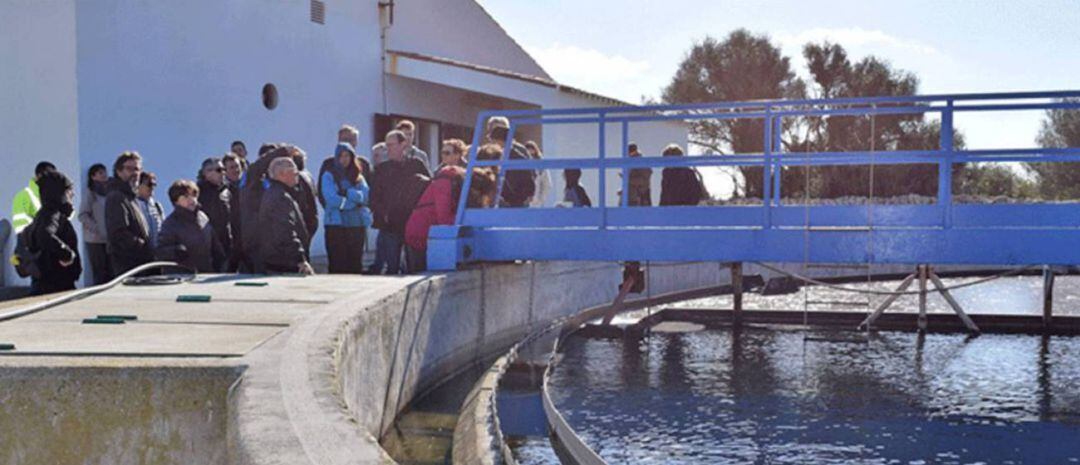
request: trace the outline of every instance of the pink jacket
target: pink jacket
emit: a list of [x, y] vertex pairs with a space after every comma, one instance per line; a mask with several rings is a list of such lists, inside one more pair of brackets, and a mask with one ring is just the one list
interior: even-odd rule
[[435, 225], [449, 225], [454, 223], [458, 199], [454, 198], [453, 187], [454, 182], [461, 183], [464, 178], [465, 169], [457, 166], [446, 166], [440, 169], [417, 202], [407, 222], [405, 234], [405, 241], [407, 245], [418, 251], [426, 250], [430, 226]]

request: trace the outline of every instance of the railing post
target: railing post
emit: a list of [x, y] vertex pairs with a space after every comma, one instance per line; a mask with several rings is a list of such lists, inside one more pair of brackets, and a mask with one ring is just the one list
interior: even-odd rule
[[599, 131], [598, 135], [599, 163], [599, 193], [598, 197], [601, 210], [601, 222], [600, 229], [606, 229], [607, 225], [606, 186], [606, 165], [605, 161], [606, 157], [606, 112], [600, 110], [599, 115]]
[[765, 111], [766, 115], [764, 121], [763, 158], [763, 173], [762, 198], [764, 211], [763, 216], [763, 229], [770, 229], [772, 221], [771, 214], [771, 173], [772, 159], [771, 155], [772, 131], [772, 123], [771, 106], [766, 106]]
[[514, 133], [516, 130], [516, 121], [510, 121], [508, 130], [502, 153], [500, 155], [497, 180], [497, 185], [494, 208], [500, 208], [501, 198], [506, 176], [506, 168], [501, 164], [508, 159], [513, 147]]
[[472, 177], [471, 173], [475, 167], [476, 157], [479, 147], [482, 133], [485, 127], [485, 119], [486, 113], [482, 112], [478, 116], [472, 140], [472, 144], [467, 155], [467, 164], [465, 180], [462, 189], [462, 193], [458, 201], [458, 206], [455, 224], [459, 225], [463, 224], [466, 210], [468, 193], [471, 189]]
[[[620, 203], [621, 207], [629, 207], [629, 192], [629, 169], [624, 167], [622, 171], [622, 187]], [[626, 159], [629, 158], [628, 146], [629, 144], [629, 122], [624, 120], [621, 124], [622, 136], [622, 158]]]
[[938, 205], [942, 207], [943, 223], [943, 228], [951, 228], [953, 219], [952, 196], [952, 160], [954, 153], [953, 106], [954, 102], [950, 99], [941, 114], [940, 143], [940, 149], [942, 153], [942, 157], [939, 167]]
[[773, 187], [772, 196], [774, 200], [774, 206], [779, 207], [782, 205], [782, 176], [783, 160], [782, 156], [783, 152], [782, 145], [782, 117], [779, 116], [774, 118], [773, 122], [772, 137], [772, 144], [770, 148], [770, 154], [773, 154], [773, 158], [775, 167], [773, 174]]

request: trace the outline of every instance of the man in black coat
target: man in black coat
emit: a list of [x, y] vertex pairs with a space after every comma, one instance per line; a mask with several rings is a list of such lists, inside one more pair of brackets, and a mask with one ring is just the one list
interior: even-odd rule
[[292, 157], [281, 157], [271, 161], [268, 169], [269, 187], [263, 195], [258, 216], [259, 233], [258, 238], [259, 271], [270, 273], [286, 273], [315, 274], [309, 262], [307, 246], [311, 242], [301, 209], [294, 197], [296, 187], [300, 180], [299, 171]]
[[[211, 157], [203, 161], [198, 178], [198, 203], [202, 212], [209, 218], [213, 231], [218, 242], [228, 256], [231, 251], [233, 240], [233, 233], [230, 220], [231, 216], [231, 196], [225, 181], [225, 169], [220, 159]], [[214, 261], [214, 271], [223, 271], [225, 267], [225, 261], [218, 262]]]
[[[528, 206], [528, 202], [535, 194], [537, 172], [533, 170], [522, 170], [506, 170], [499, 203], [501, 207], [519, 208]], [[509, 121], [504, 117], [495, 116], [489, 119], [487, 123], [487, 138], [489, 143], [495, 144], [504, 149], [509, 133]], [[525, 146], [517, 141], [511, 140], [511, 148], [508, 155], [509, 160], [527, 160], [531, 159]]]
[[[689, 206], [698, 205], [700, 201], [707, 198], [708, 194], [697, 171], [688, 167], [671, 167], [663, 169], [662, 174], [660, 206]], [[663, 156], [668, 157], [674, 157], [683, 156], [683, 151], [678, 145], [672, 144], [664, 149]]]
[[38, 253], [37, 262], [40, 277], [32, 279], [31, 295], [40, 295], [75, 289], [75, 282], [79, 279], [82, 269], [76, 232], [69, 219], [74, 211], [73, 199], [74, 195], [73, 185], [67, 177], [57, 171], [48, 171], [37, 179], [42, 205], [30, 226], [32, 230], [30, 249]]
[[422, 185], [427, 178], [428, 171], [425, 165], [416, 158], [406, 156], [405, 152], [407, 139], [401, 131], [395, 130], [388, 133], [385, 142], [388, 154], [388, 160], [376, 165], [371, 181], [370, 202], [373, 215], [373, 226], [379, 230], [376, 246], [376, 261], [368, 271], [369, 274], [381, 274], [384, 264], [388, 275], [397, 275], [401, 270], [401, 255], [404, 243], [405, 227], [416, 201], [423, 192]]
[[105, 212], [108, 243], [107, 248], [114, 274], [117, 276], [145, 263], [152, 261], [154, 257], [153, 249], [149, 239], [149, 228], [136, 199], [137, 182], [142, 169], [141, 157], [137, 152], [125, 151], [114, 162], [114, 177], [109, 181]]
[[173, 261], [203, 273], [211, 273], [220, 271], [219, 266], [225, 262], [226, 255], [218, 239], [209, 217], [199, 209], [200, 190], [192, 181], [180, 180], [173, 183], [167, 191], [174, 210], [166, 219], [159, 234], [156, 255], [159, 260]]
[[[229, 221], [232, 239], [226, 271], [231, 273], [239, 271], [250, 272], [253, 268], [243, 251], [241, 220], [241, 183], [247, 163], [235, 153], [229, 152], [223, 158], [223, 165], [225, 169], [226, 181], [226, 187], [229, 193]], [[234, 143], [234, 148], [238, 147]]]

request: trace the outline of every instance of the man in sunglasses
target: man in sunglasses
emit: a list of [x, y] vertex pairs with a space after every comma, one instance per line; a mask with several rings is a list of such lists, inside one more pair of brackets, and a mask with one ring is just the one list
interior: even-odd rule
[[165, 217], [163, 205], [152, 197], [157, 184], [157, 179], [155, 173], [144, 171], [140, 174], [137, 192], [137, 200], [144, 217], [147, 221], [149, 241], [152, 247], [156, 249], [158, 235]]
[[[203, 161], [198, 177], [198, 182], [197, 186], [199, 190], [198, 201], [200, 207], [209, 219], [215, 237], [222, 247], [226, 258], [232, 253], [233, 236], [230, 219], [231, 215], [231, 193], [225, 180], [225, 169], [221, 158], [211, 157]], [[212, 268], [218, 272], [224, 271], [227, 263], [220, 261], [216, 255]]]

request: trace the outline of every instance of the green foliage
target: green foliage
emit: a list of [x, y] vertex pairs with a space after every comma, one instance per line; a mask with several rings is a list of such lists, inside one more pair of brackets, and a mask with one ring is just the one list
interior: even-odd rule
[[[1047, 200], [1063, 200], [1080, 199], [1080, 163], [1074, 162], [1067, 163], [1029, 163], [1024, 166], [1036, 177], [1039, 196]], [[1041, 147], [1050, 148], [1059, 148], [1080, 147], [1080, 110], [1047, 110], [1037, 141]], [[1071, 102], [1080, 102], [1078, 99], [1072, 99]]]
[[[741, 29], [732, 33], [723, 41], [707, 38], [691, 48], [662, 97], [664, 103], [679, 104], [807, 97], [831, 98], [915, 95], [918, 90], [918, 79], [914, 74], [893, 68], [887, 61], [871, 56], [852, 63], [842, 45], [832, 43], [808, 44], [802, 50], [812, 82], [808, 83], [796, 77], [787, 58], [766, 38]], [[788, 153], [919, 150], [936, 150], [940, 148], [941, 128], [937, 121], [927, 120], [922, 113], [895, 115], [785, 118], [782, 130], [783, 147]], [[814, 199], [869, 195], [871, 170], [874, 178], [873, 197], [883, 197], [913, 194], [936, 197], [938, 186], [938, 166], [934, 164], [906, 165], [848, 166], [811, 167], [808, 186], [806, 169], [786, 166], [781, 173], [785, 197], [799, 198], [808, 193]], [[711, 153], [761, 153], [763, 149], [763, 122], [750, 120], [696, 121], [691, 128], [691, 142]], [[952, 174], [954, 179], [968, 179], [969, 185], [994, 190], [1019, 189], [1021, 180], [1009, 170], [979, 169], [965, 175], [963, 166], [957, 166]], [[761, 197], [762, 175], [761, 168], [745, 168], [741, 169], [744, 184], [741, 195], [747, 197]], [[964, 148], [963, 136], [954, 131], [954, 148]], [[982, 182], [975, 178], [984, 174], [992, 178]]]
[[[804, 93], [804, 86], [791, 69], [789, 58], [783, 56], [778, 48], [771, 43], [767, 37], [754, 35], [743, 28], [733, 32], [723, 41], [708, 37], [693, 46], [681, 64], [670, 84], [663, 90], [662, 101], [671, 104], [686, 104], [723, 101], [740, 101], [760, 99], [800, 98]], [[748, 120], [699, 120], [692, 124], [692, 142], [712, 153], [759, 153], [763, 151], [763, 121]], [[746, 183], [746, 195], [761, 196], [762, 170], [756, 167], [746, 167], [741, 170]]]
[[1011, 168], [1001, 164], [980, 163], [966, 165], [965, 169], [959, 172], [954, 171], [954, 178], [953, 187], [955, 196], [969, 196], [987, 198], [1007, 198], [1017, 200], [1031, 200], [1037, 197], [1036, 186], [1032, 181], [1021, 177]]

